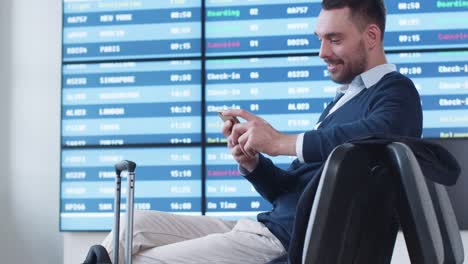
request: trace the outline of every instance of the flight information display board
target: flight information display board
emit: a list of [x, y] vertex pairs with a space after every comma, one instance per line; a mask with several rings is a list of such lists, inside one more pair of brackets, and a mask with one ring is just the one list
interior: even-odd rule
[[[115, 183], [115, 171], [112, 166], [121, 160], [127, 159], [138, 161], [135, 179], [135, 208], [143, 210], [157, 210], [177, 213], [197, 215], [201, 215], [201, 147], [181, 147], [179, 148], [137, 148], [115, 149], [62, 149], [61, 218], [60, 225], [62, 230], [111, 230], [113, 218]], [[126, 193], [126, 181], [122, 180], [122, 194]], [[123, 198], [121, 207], [125, 210], [125, 198]]]
[[423, 137], [430, 138], [453, 138], [468, 137], [468, 51], [441, 52], [427, 52], [391, 54], [387, 56], [389, 62], [396, 64], [399, 72], [411, 78], [415, 84], [421, 97], [421, 101], [423, 110]]
[[170, 58], [184, 56], [201, 56], [201, 0], [117, 0], [113, 1], [107, 0], [63, 0], [63, 58], [64, 62], [78, 61], [147, 58]]
[[[216, 113], [229, 108], [246, 109], [261, 116], [279, 130], [288, 133], [298, 133], [309, 130], [314, 126], [320, 114], [335, 94], [338, 85], [330, 81], [326, 68], [317, 57], [287, 57], [283, 58], [261, 58], [212, 60], [206, 61], [206, 104], [205, 115], [207, 143], [226, 143], [225, 137], [220, 133], [222, 123]], [[429, 52], [399, 53], [387, 55], [388, 61], [397, 65], [397, 70], [413, 80], [420, 94], [424, 117], [423, 130], [423, 137], [434, 138], [468, 137], [468, 81], [466, 77], [468, 73], [468, 51], [453, 51], [451, 52]]]
[[[318, 56], [320, 43], [314, 33], [321, 6], [321, 0], [90, 0], [63, 0], [61, 140], [62, 153], [61, 174], [61, 230], [110, 230], [112, 221], [114, 181], [113, 165], [124, 158], [137, 162], [135, 208], [198, 215], [203, 214], [231, 219], [250, 217], [272, 208], [239, 173], [237, 166], [226, 146], [226, 139], [221, 133], [222, 122], [216, 112], [231, 108], [244, 109], [262, 117], [278, 130], [287, 133], [299, 133], [313, 129], [321, 113], [334, 96], [339, 85], [331, 81], [325, 63]], [[420, 94], [423, 111], [423, 138], [468, 138], [468, 3], [460, 0], [386, 0], [387, 16], [384, 44], [388, 62], [396, 64], [397, 70], [413, 80]], [[294, 157], [273, 157], [273, 162], [285, 169]]]
[[391, 1], [385, 1], [388, 15], [387, 20], [384, 44], [386, 50], [432, 49], [437, 48], [468, 48], [468, 25], [467, 21], [468, 11], [468, 5], [466, 1], [442, 1], [438, 0], [402, 1], [393, 0]]
[[62, 146], [88, 146], [95, 145], [102, 146], [164, 143], [177, 144], [196, 143], [201, 141], [201, 68], [200, 61], [179, 60], [175, 61], [151, 62], [132, 62], [88, 64], [71, 64], [63, 66], [62, 91]]
[[234, 0], [230, 1], [216, 0], [207, 0], [205, 12], [206, 33], [205, 38], [206, 56], [237, 55], [254, 54], [297, 53], [317, 50], [318, 42], [314, 34], [315, 19], [320, 9], [320, 1], [314, 0], [282, 0], [272, 1], [266, 0], [250, 1]]
[[[238, 166], [229, 151], [228, 147], [206, 147], [206, 154], [206, 210], [205, 214], [211, 216], [221, 217], [225, 219], [238, 219], [242, 217], [248, 217], [256, 219], [256, 215], [260, 212], [271, 210], [272, 205], [258, 194], [252, 185], [239, 174]], [[295, 157], [284, 156], [272, 157], [267, 156], [280, 168], [285, 169], [288, 167]]]
[[[238, 0], [229, 1], [215, 0], [207, 0], [205, 13], [206, 29], [205, 43], [207, 56], [223, 56], [273, 54], [287, 54], [307, 52], [318, 52], [320, 48], [320, 43], [314, 35], [317, 17], [321, 9], [321, 0], [274, 1], [260, 0], [255, 2]], [[447, 1], [429, 0], [427, 1], [385, 1], [387, 6], [387, 19], [384, 45], [386, 50], [402, 50], [448, 48], [468, 48], [468, 24], [466, 20], [468, 13], [468, 5], [462, 1]]]
[[325, 65], [318, 57], [304, 56], [300, 57], [266, 58], [210, 60], [206, 61], [206, 72], [205, 76], [206, 84], [206, 107], [205, 111], [206, 129], [206, 143], [213, 143], [227, 142], [221, 131], [222, 122], [217, 115], [217, 112], [228, 108], [245, 109], [264, 118], [278, 130], [289, 133], [300, 133], [313, 128], [321, 113], [335, 95], [337, 85], [330, 80]]

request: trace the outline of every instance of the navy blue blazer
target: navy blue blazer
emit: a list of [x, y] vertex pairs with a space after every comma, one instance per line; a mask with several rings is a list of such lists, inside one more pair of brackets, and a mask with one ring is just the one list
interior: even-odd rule
[[338, 109], [327, 116], [329, 110], [334, 104], [329, 104], [320, 117], [321, 123], [317, 130], [311, 130], [304, 133], [303, 151], [304, 163], [296, 159], [286, 171], [274, 165], [272, 161], [261, 155], [257, 169], [245, 176], [262, 196], [273, 205], [273, 210], [261, 213], [257, 217], [258, 221], [263, 223], [282, 243], [287, 250], [293, 235], [293, 227], [296, 216], [296, 211], [299, 199], [309, 183], [317, 182], [317, 173], [333, 149], [337, 146], [357, 137], [380, 133], [388, 135], [393, 135], [415, 137], [420, 137], [422, 132], [422, 113], [419, 94], [411, 80], [397, 72], [392, 72], [385, 75], [374, 85], [361, 91]]

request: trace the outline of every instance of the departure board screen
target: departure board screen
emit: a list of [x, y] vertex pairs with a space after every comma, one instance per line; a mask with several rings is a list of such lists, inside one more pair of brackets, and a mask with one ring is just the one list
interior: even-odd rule
[[183, 144], [201, 142], [201, 66], [200, 61], [178, 60], [176, 61], [150, 62], [122, 62], [91, 64], [76, 64], [64, 65], [62, 83], [63, 88], [62, 121], [62, 146], [85, 146], [128, 145], [158, 143]]
[[[61, 194], [60, 229], [64, 231], [109, 230], [112, 224], [114, 190], [114, 164], [123, 159], [136, 161], [135, 208], [196, 215], [204, 214], [233, 220], [243, 217], [255, 217], [258, 212], [270, 210], [272, 206], [258, 194], [251, 184], [240, 175], [235, 161], [226, 146], [226, 139], [221, 132], [222, 122], [216, 113], [225, 109], [244, 109], [263, 118], [282, 133], [296, 134], [314, 129], [320, 114], [332, 100], [339, 85], [331, 81], [326, 65], [319, 57], [320, 43], [314, 32], [322, 0], [227, 0], [63, 0], [61, 143]], [[389, 63], [395, 64], [399, 72], [413, 80], [420, 94], [423, 111], [423, 138], [468, 138], [468, 2], [459, 0], [385, 0], [387, 15], [384, 47]], [[274, 163], [285, 170], [294, 157], [272, 157]], [[125, 210], [125, 194], [121, 206]]]
[[[219, 111], [230, 108], [245, 109], [262, 117], [280, 131], [288, 133], [298, 133], [311, 129], [315, 124], [321, 113], [334, 96], [338, 85], [329, 80], [326, 68], [317, 57], [304, 57], [299, 57], [210, 60], [206, 62], [206, 143], [226, 143], [225, 137], [220, 133], [222, 122], [216, 114]], [[466, 77], [468, 70], [468, 51], [455, 51], [453, 52], [429, 52], [399, 53], [387, 55], [388, 61], [395, 64], [399, 72], [411, 78], [414, 82], [420, 94], [423, 108], [424, 121], [423, 137], [433, 138], [468, 137], [468, 81]]]
[[394, 1], [385, 1], [388, 13], [384, 43], [385, 49], [390, 50], [427, 49], [442, 48], [468, 48], [468, 25], [467, 21], [468, 11], [468, 5], [467, 1], [437, 0], [411, 1]]
[[301, 133], [313, 128], [321, 113], [335, 95], [337, 85], [330, 80], [324, 63], [317, 57], [302, 56], [300, 57], [264, 58], [210, 60], [206, 61], [206, 90], [205, 94], [206, 98], [206, 143], [213, 143], [226, 142], [225, 137], [221, 134], [222, 120], [217, 116], [217, 112], [228, 108], [245, 109], [260, 116], [272, 124], [278, 130], [288, 133]]
[[[274, 1], [260, 0], [255, 2], [238, 0], [229, 1], [215, 0], [207, 0], [205, 13], [206, 27], [205, 43], [207, 56], [244, 55], [277, 54], [275, 53], [288, 54], [307, 52], [318, 52], [321, 44], [313, 34], [317, 17], [321, 9], [321, 0]], [[468, 13], [468, 4], [463, 1], [450, 1], [428, 0], [426, 1], [385, 1], [387, 8], [387, 19], [384, 43], [386, 50], [403, 50], [445, 48], [468, 48], [468, 24], [466, 20]]]
[[320, 1], [313, 0], [301, 1], [280, 0], [276, 1], [263, 0], [251, 1], [235, 0], [231, 1], [215, 0], [207, 0], [205, 13], [206, 29], [205, 43], [207, 56], [257, 54], [297, 53], [317, 50], [318, 42], [314, 34], [315, 18], [320, 10]]
[[[137, 148], [115, 149], [84, 149], [79, 150], [69, 149], [62, 151], [61, 216], [61, 230], [110, 230], [112, 225], [114, 205], [115, 175], [114, 164], [125, 159], [137, 161], [137, 166], [135, 186], [135, 208], [142, 210], [155, 210], [197, 215], [201, 215], [201, 147], [185, 147], [181, 148]], [[122, 193], [126, 193], [126, 181], [122, 180]], [[125, 211], [125, 198], [123, 198], [122, 207]]]
[[72, 61], [78, 61], [144, 58], [167, 58], [185, 56], [201, 56], [201, 0], [117, 0], [113, 1], [105, 0], [64, 0], [63, 11], [63, 60], [67, 62]]
[[421, 101], [423, 110], [423, 137], [428, 138], [468, 138], [468, 51], [444, 52], [440, 52], [419, 52], [411, 53], [391, 54], [387, 56], [389, 62], [395, 63], [399, 72], [411, 78], [415, 84], [421, 97]]

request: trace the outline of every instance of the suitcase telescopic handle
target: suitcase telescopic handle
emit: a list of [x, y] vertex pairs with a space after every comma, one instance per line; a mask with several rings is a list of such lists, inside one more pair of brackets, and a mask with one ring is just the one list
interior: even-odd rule
[[122, 171], [128, 170], [128, 172], [134, 172], [136, 167], [136, 163], [132, 161], [128, 160], [123, 160], [115, 164], [116, 175], [120, 176]]
[[116, 187], [115, 192], [114, 206], [113, 245], [113, 264], [118, 264], [119, 248], [120, 218], [121, 184], [121, 172], [127, 170], [128, 172], [128, 176], [127, 181], [128, 185], [127, 189], [126, 218], [126, 222], [127, 226], [125, 234], [125, 258], [124, 260], [126, 264], [131, 264], [132, 262], [131, 258], [132, 252], [133, 217], [134, 195], [134, 189], [135, 173], [136, 163], [132, 161], [127, 160], [123, 160], [114, 165], [116, 173], [115, 182]]

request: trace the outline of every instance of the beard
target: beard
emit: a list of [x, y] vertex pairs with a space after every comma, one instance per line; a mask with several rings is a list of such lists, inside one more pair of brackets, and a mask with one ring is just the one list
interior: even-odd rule
[[349, 84], [357, 76], [365, 71], [367, 66], [368, 60], [364, 42], [365, 41], [361, 40], [358, 45], [356, 49], [350, 52], [352, 55], [346, 64], [344, 60], [339, 58], [333, 59], [329, 59], [325, 61], [327, 64], [340, 65], [342, 66], [342, 70], [335, 73], [330, 72], [331, 79], [335, 82], [339, 84]]

